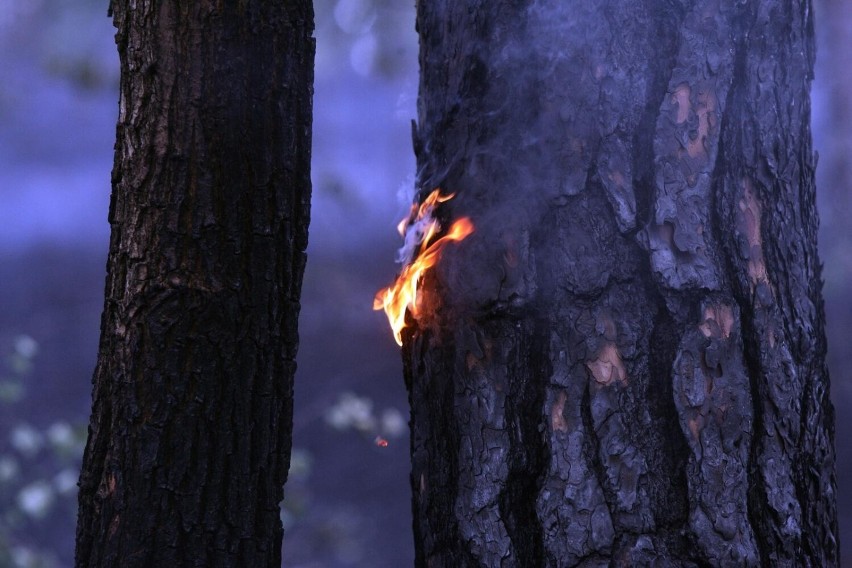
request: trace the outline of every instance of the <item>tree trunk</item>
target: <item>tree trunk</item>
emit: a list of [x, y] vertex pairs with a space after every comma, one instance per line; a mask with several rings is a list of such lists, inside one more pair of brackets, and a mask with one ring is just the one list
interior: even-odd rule
[[441, 205], [441, 218], [471, 217], [477, 231], [451, 247], [422, 284], [423, 314], [403, 332], [403, 357], [412, 410], [412, 486], [417, 566], [782, 566], [838, 566], [833, 427], [826, 366], [809, 100], [814, 52], [810, 1], [543, 0], [487, 2], [418, 2], [421, 76], [418, 128], [414, 132], [421, 197], [437, 186], [457, 197]]
[[311, 1], [198, 2], [113, 0], [111, 7], [121, 63], [121, 88], [110, 220], [112, 228], [99, 358], [94, 377], [93, 409], [80, 484], [76, 560], [77, 566], [280, 566], [282, 529], [278, 509], [289, 464], [298, 313], [309, 217], [310, 179], [310, 140], [314, 45]]

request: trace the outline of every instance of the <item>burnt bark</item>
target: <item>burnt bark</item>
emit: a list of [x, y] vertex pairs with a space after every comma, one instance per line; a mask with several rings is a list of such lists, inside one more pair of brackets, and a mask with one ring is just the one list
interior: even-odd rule
[[834, 418], [829, 396], [817, 229], [809, 95], [814, 53], [811, 1], [761, 0], [756, 2], [635, 0], [456, 2], [418, 2], [421, 76], [418, 125], [414, 133], [421, 197], [437, 187], [457, 196], [441, 205], [441, 218], [471, 217], [477, 231], [451, 247], [422, 284], [424, 312], [403, 334], [403, 358], [411, 405], [413, 510], [417, 566], [838, 566], [833, 440]]
[[280, 566], [282, 532], [278, 509], [289, 465], [292, 425], [292, 401], [300, 291], [306, 255], [310, 191], [310, 140], [314, 50], [312, 5], [309, 0], [289, 2], [198, 2], [113, 0], [111, 7], [121, 65], [119, 113], [109, 219], [112, 227], [98, 361], [93, 380], [93, 408], [80, 483], [76, 557], [77, 566]]

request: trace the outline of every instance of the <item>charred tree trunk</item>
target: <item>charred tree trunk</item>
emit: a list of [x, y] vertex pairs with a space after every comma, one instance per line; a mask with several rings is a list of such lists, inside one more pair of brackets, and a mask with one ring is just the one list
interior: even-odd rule
[[814, 53], [810, 1], [545, 0], [418, 3], [421, 76], [418, 127], [414, 135], [421, 192], [439, 187], [458, 196], [440, 206], [443, 218], [471, 217], [477, 232], [450, 248], [422, 285], [426, 312], [404, 332], [403, 355], [412, 411], [412, 483], [417, 566], [726, 566], [838, 566], [832, 415], [826, 367], [809, 99]]
[[313, 72], [313, 14], [310, 1], [179, 2], [175, 0], [142, 2], [112, 1], [121, 66], [121, 89], [110, 221], [112, 228], [99, 358], [94, 377], [93, 409], [80, 484], [76, 564], [89, 567], [280, 566], [282, 529], [278, 509], [289, 464], [298, 313], [309, 217], [311, 112]]

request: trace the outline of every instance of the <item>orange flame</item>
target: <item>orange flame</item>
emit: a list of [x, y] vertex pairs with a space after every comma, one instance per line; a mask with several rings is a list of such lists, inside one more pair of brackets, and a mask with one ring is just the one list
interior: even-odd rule
[[[438, 262], [444, 248], [448, 243], [461, 241], [474, 231], [474, 227], [469, 218], [460, 218], [451, 225], [446, 235], [433, 242], [430, 242], [441, 229], [437, 220], [431, 219], [427, 224], [423, 234], [418, 252], [412, 262], [405, 266], [392, 286], [381, 290], [375, 295], [373, 310], [384, 310], [393, 329], [396, 342], [402, 346], [401, 332], [405, 325], [405, 314], [407, 309], [416, 318], [421, 314], [421, 307], [418, 302], [417, 288], [424, 273]], [[455, 195], [442, 196], [437, 188], [418, 206], [414, 204], [408, 217], [399, 224], [398, 229], [404, 237], [407, 228], [431, 215], [435, 205], [450, 199]]]

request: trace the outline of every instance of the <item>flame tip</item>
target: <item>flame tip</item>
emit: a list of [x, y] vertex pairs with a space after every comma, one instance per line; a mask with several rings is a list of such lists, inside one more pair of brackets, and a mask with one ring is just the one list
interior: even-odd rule
[[408, 216], [398, 224], [397, 229], [408, 242], [407, 233], [414, 226], [418, 232], [414, 236], [417, 253], [402, 270], [392, 286], [379, 290], [374, 298], [373, 309], [385, 311], [398, 345], [402, 346], [401, 330], [405, 327], [405, 313], [409, 310], [416, 319], [420, 312], [417, 289], [423, 274], [437, 263], [446, 244], [463, 240], [474, 231], [474, 226], [469, 217], [462, 217], [453, 222], [445, 235], [432, 242], [433, 238], [441, 232], [440, 223], [432, 216], [436, 204], [445, 202], [453, 198], [457, 194], [441, 195], [441, 191], [438, 187], [430, 193], [420, 205], [413, 204]]

